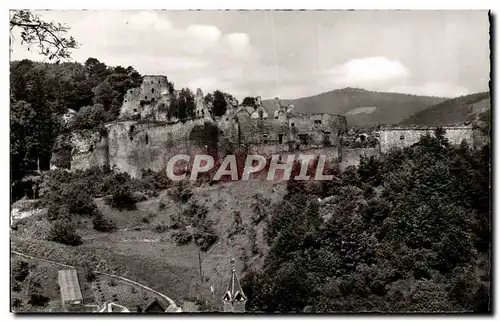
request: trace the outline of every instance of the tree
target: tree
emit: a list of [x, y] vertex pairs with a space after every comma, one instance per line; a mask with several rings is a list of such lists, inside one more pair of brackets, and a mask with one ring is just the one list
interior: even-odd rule
[[489, 266], [488, 261], [491, 241], [489, 193], [489, 150], [473, 150], [464, 145], [459, 148], [451, 147], [442, 130], [438, 130], [435, 136], [425, 135], [415, 146], [391, 151], [379, 159], [363, 158], [358, 169], [353, 167], [338, 175], [338, 179], [328, 187], [328, 198], [323, 200], [321, 205], [315, 202], [318, 192], [304, 184], [289, 182], [283, 201], [274, 208], [266, 235], [269, 246], [269, 251], [260, 274], [252, 274], [243, 280], [243, 286], [249, 297], [248, 307], [253, 310], [270, 312], [279, 311], [337, 312], [356, 311], [396, 312], [415, 311], [463, 311], [490, 312]]
[[225, 114], [227, 109], [227, 104], [224, 93], [218, 90], [216, 90], [213, 95], [213, 113], [214, 115], [219, 117]]
[[55, 59], [58, 63], [61, 59], [66, 59], [70, 57], [72, 49], [76, 49], [79, 45], [72, 36], [68, 37], [61, 36], [70, 31], [70, 27], [59, 23], [51, 22], [47, 22], [43, 20], [37, 15], [28, 10], [11, 10], [10, 15], [10, 31], [12, 40], [12, 31], [17, 28], [21, 30], [20, 34], [22, 42], [31, 45], [33, 44], [37, 46], [40, 54], [51, 60]]
[[105, 63], [100, 62], [98, 59], [91, 57], [85, 61], [85, 68], [88, 75], [88, 77], [91, 81], [93, 85], [92, 87], [96, 86], [105, 80], [106, 76], [110, 74], [110, 70], [108, 68]]
[[105, 80], [96, 87], [94, 89], [94, 104], [100, 104], [103, 106], [104, 110], [109, 111], [114, 100], [118, 97], [119, 93], [115, 90], [114, 89], [111, 84], [108, 80]]
[[212, 103], [213, 105], [214, 99], [214, 95], [211, 94], [213, 93], [207, 93], [204, 98], [204, 103], [207, 104]]
[[94, 129], [99, 127], [106, 119], [106, 114], [104, 108], [102, 104], [96, 104], [91, 106], [86, 106], [80, 109], [76, 115], [72, 122], [72, 128], [77, 129]]
[[50, 299], [46, 296], [45, 296], [41, 278], [37, 275], [31, 275], [31, 273], [26, 281], [26, 286], [23, 291], [29, 300], [28, 301], [29, 304], [39, 306], [44, 306]]
[[245, 106], [256, 107], [256, 102], [255, 97], [245, 97], [242, 103], [242, 106]]
[[48, 240], [68, 245], [74, 246], [81, 245], [82, 241], [80, 236], [76, 234], [75, 226], [68, 220], [58, 220], [53, 223], [49, 233]]
[[93, 228], [98, 231], [103, 232], [111, 232], [115, 230], [116, 229], [116, 225], [112, 219], [104, 217], [101, 213], [97, 213], [94, 217], [92, 223], [93, 221]]
[[23, 282], [29, 274], [30, 270], [29, 265], [28, 263], [22, 260], [15, 260], [13, 263], [12, 268], [12, 272], [13, 276], [16, 281]]
[[46, 166], [50, 159], [50, 153], [55, 137], [58, 132], [57, 124], [52, 116], [45, 108], [36, 108], [30, 104], [24, 101], [19, 101], [15, 103], [11, 103], [10, 124], [10, 137], [11, 143], [10, 147], [11, 159], [11, 172], [13, 181], [19, 178], [28, 170], [36, 170], [40, 159]]
[[177, 103], [178, 113], [178, 118], [180, 119], [184, 119], [193, 118], [195, 114], [196, 105], [195, 101], [195, 97], [191, 90], [188, 88], [185, 88], [181, 89]]

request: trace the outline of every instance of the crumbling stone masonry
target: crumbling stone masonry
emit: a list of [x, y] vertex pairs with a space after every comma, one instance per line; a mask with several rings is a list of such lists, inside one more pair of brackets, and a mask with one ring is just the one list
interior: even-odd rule
[[[195, 117], [191, 120], [181, 122], [170, 108], [171, 101], [177, 93], [172, 89], [166, 76], [145, 76], [141, 88], [131, 89], [126, 93], [118, 121], [106, 124], [107, 134], [94, 131], [74, 132], [71, 138], [72, 152], [71, 169], [84, 169], [89, 167], [106, 165], [128, 173], [134, 177], [140, 177], [143, 170], [163, 171], [170, 157], [177, 154], [209, 154], [222, 159], [227, 154], [243, 153], [264, 155], [277, 154], [326, 154], [328, 162], [338, 162], [341, 170], [351, 165], [357, 166], [362, 156], [377, 156], [388, 151], [392, 147], [405, 147], [416, 143], [424, 133], [434, 133], [435, 128], [419, 127], [384, 126], [373, 135], [376, 145], [354, 147], [348, 144], [349, 140], [346, 118], [340, 115], [323, 113], [310, 115], [294, 113], [293, 105], [283, 106], [276, 97], [276, 111], [267, 111], [256, 97], [256, 107], [240, 106], [236, 100], [228, 100], [228, 108], [226, 114], [220, 117], [214, 117], [205, 103], [203, 93], [200, 88], [196, 92], [196, 104]], [[464, 139], [473, 146], [474, 142], [472, 126], [467, 125], [445, 127], [447, 137], [452, 144], [460, 144]], [[362, 141], [360, 137], [350, 141]], [[363, 134], [364, 138], [369, 134]]]
[[[387, 153], [390, 149], [395, 147], [400, 148], [410, 146], [418, 142], [423, 135], [428, 134], [433, 135], [437, 127], [417, 126], [385, 126], [380, 128], [379, 132], [380, 142], [380, 149], [381, 153]], [[445, 137], [449, 140], [451, 145], [460, 145], [465, 140], [470, 146], [474, 146], [474, 137], [472, 125], [468, 124], [469, 125], [462, 125], [442, 127], [445, 131]]]

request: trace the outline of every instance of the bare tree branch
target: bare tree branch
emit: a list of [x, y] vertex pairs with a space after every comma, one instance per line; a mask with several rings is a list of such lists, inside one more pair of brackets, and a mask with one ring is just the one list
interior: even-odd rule
[[50, 60], [57, 59], [57, 60], [70, 58], [71, 50], [78, 48], [78, 44], [74, 38], [70, 36], [69, 38], [63, 36], [70, 30], [69, 26], [58, 23], [44, 21], [38, 16], [27, 10], [11, 10], [10, 24], [11, 38], [13, 38], [12, 31], [15, 27], [21, 29], [21, 43], [31, 45], [33, 44], [37, 46], [41, 55], [45, 56]]

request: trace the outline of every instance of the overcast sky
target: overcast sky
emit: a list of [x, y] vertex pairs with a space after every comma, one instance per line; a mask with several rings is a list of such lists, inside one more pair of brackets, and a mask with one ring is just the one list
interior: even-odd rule
[[[73, 52], [72, 59], [83, 63], [88, 57], [94, 57], [109, 65], [134, 66], [142, 75], [153, 74], [167, 75], [177, 88], [188, 86], [194, 91], [199, 87], [206, 93], [219, 88], [240, 98], [248, 95], [287, 98], [308, 96], [344, 87], [358, 87], [371, 90], [443, 96], [455, 96], [487, 90], [489, 77], [489, 24], [487, 11], [287, 11], [281, 12], [261, 11], [37, 11], [44, 19], [68, 24], [71, 28], [70, 34], [82, 45]], [[13, 41], [11, 59], [16, 60], [25, 58], [41, 60], [34, 47], [29, 51], [22, 45], [18, 36]]]

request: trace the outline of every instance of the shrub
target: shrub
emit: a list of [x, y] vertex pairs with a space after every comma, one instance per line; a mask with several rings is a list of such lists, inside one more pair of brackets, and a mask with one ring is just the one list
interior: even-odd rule
[[192, 240], [193, 237], [191, 233], [185, 229], [183, 229], [172, 234], [172, 238], [175, 243], [179, 246], [185, 245], [189, 244]]
[[73, 226], [69, 220], [58, 220], [53, 223], [49, 233], [48, 240], [72, 246], [80, 245], [82, 242], [81, 237], [77, 235], [74, 225]]
[[200, 249], [201, 250], [206, 252], [211, 246], [217, 242], [218, 238], [217, 234], [216, 233], [210, 225], [206, 225], [197, 229], [196, 230], [194, 234], [194, 239], [195, 243]]
[[29, 274], [29, 265], [27, 262], [20, 260], [16, 260], [13, 265], [12, 268], [12, 272], [13, 276], [16, 281], [23, 282]]
[[154, 230], [158, 233], [162, 233], [168, 230], [168, 226], [162, 221], [161, 223], [157, 223], [154, 227]]
[[171, 196], [174, 201], [182, 203], [187, 203], [190, 199], [192, 197], [193, 193], [189, 187], [186, 187], [184, 183], [180, 182], [169, 191], [169, 195]]
[[29, 278], [26, 282], [27, 284], [24, 290], [24, 291], [29, 299], [27, 303], [33, 305], [38, 306], [44, 306], [49, 300], [50, 299], [43, 294], [43, 289], [41, 281], [39, 277], [35, 276]]
[[90, 194], [85, 193], [85, 189], [81, 189], [81, 186], [71, 184], [69, 187], [70, 191], [63, 194], [66, 200], [66, 204], [70, 213], [73, 213], [85, 216], [90, 216], [95, 214], [97, 210], [97, 207]]
[[271, 204], [270, 199], [264, 197], [262, 194], [258, 193], [253, 196], [252, 208], [253, 212], [251, 217], [252, 221], [253, 224], [256, 225], [260, 223], [264, 218], [267, 218], [268, 214], [268, 210]]
[[165, 202], [162, 200], [161, 200], [158, 205], [158, 210], [161, 211], [165, 210], [167, 206]]
[[117, 228], [115, 223], [112, 219], [104, 217], [105, 216], [100, 213], [93, 218], [93, 228], [98, 231], [103, 232], [111, 232], [115, 230]]
[[142, 182], [146, 182], [156, 190], [163, 190], [167, 189], [172, 185], [172, 181], [167, 177], [166, 171], [163, 170], [158, 172], [154, 172], [150, 170], [146, 171], [143, 171], [142, 176]]
[[127, 210], [132, 210], [136, 209], [136, 200], [133, 195], [128, 185], [118, 184], [110, 188], [111, 196], [108, 200], [109, 205], [114, 208], [122, 210], [126, 209]]
[[203, 222], [206, 218], [208, 212], [207, 208], [193, 200], [188, 203], [181, 212], [176, 214], [172, 215], [171, 220], [172, 224], [171, 227], [175, 229], [182, 228], [189, 226], [197, 226]]
[[127, 173], [111, 173], [103, 179], [102, 190], [103, 190], [103, 194], [113, 194], [114, 190], [117, 186], [122, 186], [127, 184], [132, 180], [129, 174]]
[[[96, 280], [96, 276], [92, 268], [87, 268], [85, 273], [85, 277], [88, 282], [92, 282]], [[99, 285], [98, 287], [100, 287]]]
[[16, 298], [13, 298], [12, 302], [12, 306], [17, 308], [21, 306], [21, 302], [22, 303], [20, 299]]

